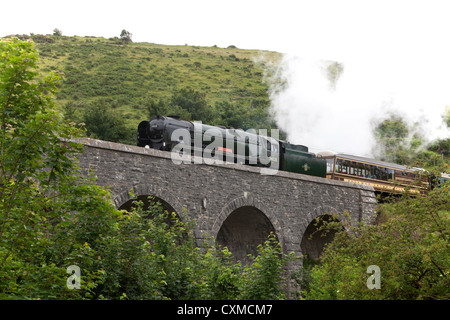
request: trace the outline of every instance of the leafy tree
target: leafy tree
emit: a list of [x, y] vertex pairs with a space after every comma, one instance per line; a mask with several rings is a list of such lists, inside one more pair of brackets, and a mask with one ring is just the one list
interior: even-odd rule
[[88, 107], [85, 111], [82, 119], [85, 124], [87, 135], [97, 139], [122, 143], [134, 143], [134, 139], [130, 139], [130, 131], [124, 124], [123, 117], [116, 113], [109, 111], [105, 105], [101, 104], [97, 104]]
[[146, 209], [142, 201], [135, 201], [132, 210], [123, 214], [114, 234], [108, 240], [108, 250], [102, 257], [106, 274], [112, 274], [111, 278], [107, 276], [100, 292], [104, 297], [119, 298], [125, 293], [126, 297], [133, 299], [276, 299], [285, 298], [283, 274], [285, 263], [293, 257], [282, 255], [280, 246], [273, 235], [269, 236], [267, 241], [258, 247], [258, 255], [252, 258], [253, 264], [244, 267], [233, 261], [231, 252], [226, 248], [221, 248], [205, 243], [202, 248], [197, 247], [193, 235], [194, 221], [180, 222], [174, 213], [165, 212], [155, 200]]
[[[414, 127], [410, 125], [400, 116], [392, 113], [389, 117], [376, 124], [373, 130], [373, 134], [376, 142], [376, 145], [373, 150], [375, 157], [379, 159], [400, 164], [421, 167], [428, 169], [433, 168], [442, 172], [448, 172], [448, 167], [447, 160], [450, 155], [450, 139], [440, 139], [426, 143], [424, 135], [420, 133], [420, 125], [418, 122]], [[448, 111], [442, 116], [445, 124], [449, 114]]]
[[432, 142], [428, 147], [429, 150], [434, 152], [442, 156], [442, 157], [446, 157], [449, 158], [450, 156], [450, 138], [446, 138], [448, 139], [439, 139], [435, 141]]
[[443, 116], [443, 119], [448, 129], [449, 127], [450, 129], [450, 106], [446, 106], [445, 112]]
[[171, 99], [170, 104], [172, 108], [177, 106], [186, 111], [190, 114], [193, 120], [198, 120], [204, 123], [209, 123], [212, 119], [213, 113], [210, 106], [207, 103], [205, 94], [195, 90], [191, 89], [187, 89], [183, 88], [176, 92], [174, 94]]
[[247, 119], [245, 116], [244, 110], [241, 106], [233, 105], [230, 103], [225, 101], [223, 102], [218, 102], [215, 107], [216, 107], [216, 114], [217, 116], [215, 120], [215, 124], [238, 129], [248, 129], [246, 123]]
[[62, 31], [60, 29], [56, 28], [53, 30], [53, 35], [56, 36], [62, 36]]
[[[441, 299], [448, 300], [450, 297], [448, 289], [450, 284], [449, 276], [450, 264], [449, 242], [450, 238], [450, 183], [430, 192], [426, 197], [411, 198], [406, 196], [400, 201], [384, 204], [381, 209], [381, 215], [376, 225], [346, 225], [345, 232], [339, 227], [334, 241], [327, 246], [321, 258], [321, 263], [312, 268], [308, 290], [302, 293], [308, 299]], [[381, 289], [368, 289], [367, 284], [368, 277], [367, 268], [372, 265], [377, 265], [381, 272]]]
[[[429, 150], [434, 152], [440, 155], [441, 155], [443, 159], [444, 157], [449, 158], [450, 156], [450, 138], [447, 138], [443, 139], [439, 139], [435, 141], [432, 142], [428, 147]], [[444, 124], [446, 125], [447, 129], [450, 129], [450, 106], [447, 106], [445, 112], [442, 117], [443, 119]]]
[[177, 105], [170, 105], [168, 102], [161, 99], [156, 103], [153, 99], [150, 99], [146, 102], [149, 119], [156, 115], [167, 115], [165, 116], [174, 115], [178, 116], [184, 120], [192, 120], [192, 115], [188, 111]]
[[[65, 270], [72, 255], [84, 250], [83, 244], [87, 240], [80, 238], [75, 242], [56, 241], [63, 246], [55, 246], [54, 231], [69, 223], [74, 214], [92, 213], [92, 208], [113, 208], [105, 199], [105, 193], [94, 186], [88, 186], [76, 173], [76, 164], [72, 157], [81, 150], [81, 146], [70, 139], [79, 134], [77, 130], [67, 125], [60, 114], [52, 110], [54, 97], [59, 77], [53, 73], [39, 81], [36, 71], [38, 56], [32, 41], [22, 41], [12, 38], [0, 40], [0, 110], [1, 118], [0, 151], [0, 294], [2, 298], [80, 297], [80, 292], [70, 292], [61, 285], [67, 277]], [[86, 273], [85, 282], [88, 288], [97, 275]], [[58, 253], [63, 251], [68, 254], [61, 257]], [[97, 226], [92, 226], [94, 233]]]
[[253, 263], [245, 268], [242, 278], [242, 292], [239, 298], [241, 299], [256, 300], [275, 300], [285, 298], [285, 290], [279, 285], [286, 282], [283, 276], [284, 271], [283, 270], [286, 263], [294, 258], [293, 254], [283, 256], [282, 253], [280, 243], [277, 241], [275, 236], [271, 234], [266, 242], [258, 246], [258, 254], [256, 257], [252, 257]]
[[373, 149], [375, 156], [381, 160], [398, 163], [399, 164], [408, 165], [412, 163], [419, 150], [419, 148], [423, 143], [423, 137], [419, 133], [409, 126], [401, 116], [393, 114], [386, 119], [377, 124], [373, 131], [376, 143], [374, 150]]
[[132, 33], [124, 29], [121, 31], [120, 38], [121, 39], [123, 44], [127, 44], [132, 42]]

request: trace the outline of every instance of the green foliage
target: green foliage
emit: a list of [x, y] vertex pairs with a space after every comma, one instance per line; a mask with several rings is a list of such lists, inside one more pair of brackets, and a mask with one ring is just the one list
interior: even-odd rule
[[62, 36], [62, 31], [60, 29], [56, 28], [53, 30], [53, 35], [58, 37], [61, 36]]
[[[302, 293], [308, 299], [444, 299], [449, 299], [450, 253], [449, 248], [450, 232], [450, 204], [448, 200], [450, 196], [450, 186], [448, 182], [444, 187], [434, 190], [426, 197], [413, 198], [409, 197], [382, 205], [381, 212], [384, 221], [374, 225], [346, 225], [346, 230], [336, 233], [335, 240], [326, 247], [320, 264], [312, 268], [307, 290]], [[381, 289], [370, 289], [365, 285], [368, 278], [367, 268], [371, 265], [378, 265], [381, 271]]]
[[283, 275], [283, 270], [285, 263], [294, 258], [293, 254], [288, 255], [281, 258], [282, 254], [280, 244], [275, 237], [272, 233], [264, 244], [258, 246], [258, 255], [255, 257], [251, 256], [253, 263], [245, 268], [241, 281], [242, 291], [240, 298], [250, 300], [264, 300], [266, 299], [273, 300], [286, 298], [284, 289], [278, 284], [285, 282]]
[[398, 115], [393, 114], [386, 119], [380, 122], [374, 129], [374, 136], [377, 143], [374, 152], [377, 158], [384, 161], [387, 161], [405, 165], [410, 163], [416, 151], [417, 147], [421, 145], [421, 141], [417, 133], [411, 138], [411, 129], [403, 119], [403, 118]]
[[122, 143], [126, 143], [135, 139], [135, 130], [132, 131], [127, 128], [119, 115], [115, 112], [108, 111], [108, 108], [103, 104], [101, 105], [95, 105], [89, 106], [85, 109], [85, 113], [82, 117], [82, 121], [85, 125], [86, 129], [86, 134], [90, 137], [102, 140], [111, 141]]
[[178, 107], [190, 114], [192, 117], [185, 120], [199, 120], [205, 123], [209, 123], [213, 116], [213, 112], [210, 105], [209, 107], [205, 98], [205, 94], [199, 92], [191, 89], [181, 89], [172, 96], [170, 103], [171, 107]]
[[[46, 294], [50, 297], [60, 295], [61, 289], [57, 284], [64, 276], [64, 271], [52, 260], [47, 259], [53, 244], [49, 236], [57, 225], [81, 205], [76, 197], [80, 193], [82, 186], [77, 184], [78, 180], [73, 174], [76, 167], [72, 157], [81, 150], [81, 146], [68, 140], [80, 133], [66, 124], [60, 114], [52, 110], [58, 79], [57, 74], [51, 74], [39, 81], [36, 69], [38, 57], [32, 41], [22, 41], [12, 38], [0, 41], [0, 111], [1, 117], [0, 152], [0, 280], [2, 298], [17, 297], [39, 298], [41, 294]], [[88, 196], [94, 198], [95, 193]]]
[[[107, 276], [101, 293], [103, 297], [115, 299], [125, 295], [131, 299], [276, 299], [285, 297], [282, 285], [284, 280], [283, 275], [285, 262], [291, 257], [282, 257], [280, 247], [273, 234], [259, 248], [257, 257], [252, 257], [253, 265], [244, 267], [233, 261], [232, 254], [227, 248], [221, 248], [205, 243], [202, 248], [197, 247], [193, 235], [194, 222], [181, 223], [175, 214], [164, 211], [157, 202], [144, 209], [142, 202], [136, 200], [134, 208], [131, 212], [124, 212], [116, 234], [107, 240], [115, 249], [108, 248], [108, 257], [104, 257], [106, 274], [112, 274], [113, 278]], [[109, 271], [111, 268], [121, 270]]]
[[128, 31], [124, 29], [121, 31], [120, 38], [121, 39], [123, 44], [127, 44], [131, 42], [132, 42], [132, 34]]
[[[123, 29], [121, 37], [109, 39], [88, 37], [46, 36], [32, 35], [39, 41], [37, 48], [41, 58], [40, 70], [45, 74], [54, 70], [63, 70], [64, 75], [60, 90], [57, 94], [56, 107], [61, 111], [71, 116], [70, 120], [79, 123], [84, 121], [83, 117], [90, 106], [104, 105], [108, 113], [114, 112], [127, 128], [127, 132], [136, 131], [137, 124], [157, 112], [164, 115], [178, 115], [184, 119], [200, 120], [206, 123], [230, 126], [237, 128], [276, 128], [274, 122], [270, 121], [269, 112], [270, 102], [268, 94], [268, 85], [263, 78], [264, 62], [254, 62], [254, 58], [261, 55], [260, 51], [239, 49], [234, 47], [225, 48], [211, 47], [169, 46], [146, 43], [137, 43], [127, 42], [127, 46], [121, 45], [129, 32]], [[271, 52], [265, 52], [266, 60], [277, 60], [281, 55]], [[119, 140], [134, 145], [135, 137]], [[70, 114], [69, 107], [77, 105], [75, 113]], [[86, 130], [91, 131], [90, 126], [86, 123]], [[112, 141], [120, 141], [114, 136]]]
[[[270, 299], [283, 297], [282, 280], [283, 265], [286, 260], [273, 236], [259, 248], [259, 255], [253, 259], [253, 265], [245, 268], [234, 262], [228, 249], [205, 244], [203, 248], [198, 248], [193, 235], [195, 224], [186, 219], [182, 224], [173, 213], [166, 212], [157, 204], [144, 208], [142, 202], [137, 202], [130, 212], [116, 210], [108, 192], [94, 184], [93, 178], [81, 176], [75, 157], [82, 147], [71, 139], [81, 133], [64, 121], [61, 115], [51, 109], [59, 78], [53, 74], [40, 80], [36, 71], [38, 57], [33, 42], [13, 39], [0, 40], [0, 110], [1, 120], [0, 145], [0, 299], [232, 299], [247, 298]], [[80, 289], [69, 289], [66, 285], [69, 274], [65, 270], [72, 265], [79, 266], [81, 274]]]
[[[425, 168], [426, 170], [436, 169], [434, 173], [443, 172], [448, 172], [448, 160], [450, 153], [450, 139], [440, 139], [426, 143], [424, 135], [420, 133], [420, 123], [417, 123], [413, 126], [407, 123], [404, 118], [396, 114], [390, 114], [387, 118], [376, 123], [373, 132], [376, 144], [373, 150], [375, 157], [381, 160], [392, 162], [400, 164]], [[447, 114], [444, 114], [443, 119], [446, 119]]]

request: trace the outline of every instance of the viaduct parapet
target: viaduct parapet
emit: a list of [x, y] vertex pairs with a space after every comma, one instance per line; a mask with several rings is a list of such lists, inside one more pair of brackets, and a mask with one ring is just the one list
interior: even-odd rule
[[328, 219], [332, 213], [340, 215], [347, 211], [353, 221], [369, 221], [374, 219], [376, 206], [376, 197], [372, 187], [298, 174], [280, 171], [272, 175], [261, 175], [260, 168], [236, 164], [174, 163], [169, 152], [91, 139], [81, 139], [85, 151], [79, 157], [81, 169], [86, 173], [92, 169], [97, 179], [97, 184], [107, 187], [112, 193], [116, 208], [126, 208], [130, 206], [130, 190], [143, 199], [149, 196], [155, 196], [167, 209], [175, 212], [182, 221], [187, 219], [186, 212], [197, 221], [194, 233], [198, 243], [208, 237], [212, 237], [220, 244], [227, 246], [236, 258], [245, 261], [247, 253], [255, 254], [257, 246], [265, 241], [269, 233], [273, 232], [280, 242], [284, 253], [294, 252], [296, 255], [307, 254], [314, 259], [318, 258], [325, 242], [330, 240], [316, 232], [315, 218]]

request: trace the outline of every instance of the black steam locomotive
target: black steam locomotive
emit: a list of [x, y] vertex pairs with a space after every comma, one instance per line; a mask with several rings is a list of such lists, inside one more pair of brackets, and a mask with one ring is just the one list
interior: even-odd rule
[[208, 125], [182, 120], [175, 116], [163, 116], [157, 115], [149, 121], [142, 121], [138, 126], [138, 132], [137, 145], [143, 147], [192, 155], [204, 158], [269, 168], [321, 177], [326, 177], [326, 160], [317, 158], [315, 154], [308, 151], [308, 146], [296, 145], [270, 137], [265, 134], [259, 134], [254, 130], [242, 130]]

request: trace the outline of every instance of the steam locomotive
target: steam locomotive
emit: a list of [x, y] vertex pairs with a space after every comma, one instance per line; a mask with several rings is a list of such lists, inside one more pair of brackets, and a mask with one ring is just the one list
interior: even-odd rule
[[421, 194], [450, 180], [450, 176], [444, 175], [431, 179], [422, 174], [424, 170], [376, 160], [349, 155], [324, 152], [316, 154], [310, 152], [307, 146], [293, 144], [268, 136], [266, 131], [257, 135], [255, 130], [242, 130], [201, 124], [180, 119], [176, 116], [166, 116], [156, 115], [149, 121], [142, 121], [138, 126], [137, 145], [179, 154], [187, 155], [190, 163], [190, 156], [200, 156], [207, 163], [212, 163], [205, 160], [217, 160], [297, 173], [372, 186], [376, 192], [383, 194], [401, 193], [405, 191], [413, 195]]
[[309, 152], [308, 147], [289, 143], [263, 134], [259, 134], [254, 130], [244, 130], [206, 125], [179, 119], [177, 116], [164, 116], [158, 115], [153, 117], [148, 121], [139, 122], [138, 129], [137, 146], [146, 147], [161, 150], [200, 156], [207, 159], [211, 159], [285, 171], [321, 177], [326, 178], [326, 160], [318, 158], [314, 153]]

